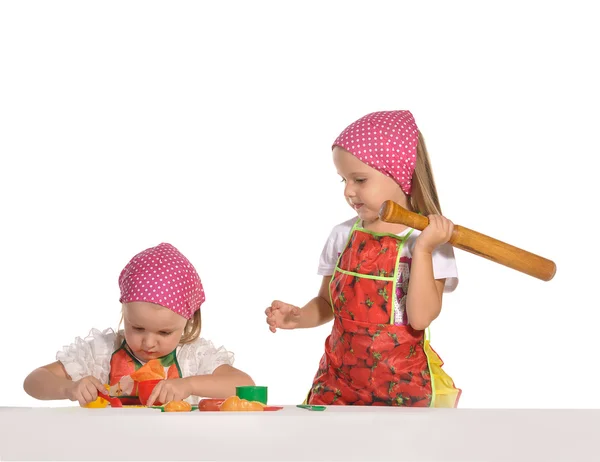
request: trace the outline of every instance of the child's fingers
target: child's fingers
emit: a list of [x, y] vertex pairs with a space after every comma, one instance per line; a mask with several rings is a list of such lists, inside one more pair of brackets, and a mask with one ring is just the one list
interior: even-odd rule
[[178, 396], [172, 391], [167, 392], [165, 391], [164, 395], [165, 395], [163, 399], [160, 400], [161, 402], [166, 404], [167, 403], [171, 401], [179, 401]]
[[82, 406], [86, 404], [86, 402], [82, 394], [82, 393], [77, 390], [76, 390], [73, 395], [71, 399], [71, 401], [76, 401]]
[[433, 228], [439, 229], [441, 224], [441, 220], [439, 215], [430, 215], [429, 218], [429, 225]]
[[159, 394], [158, 398], [157, 398], [159, 402], [165, 404], [172, 400], [173, 400], [172, 397], [173, 393], [168, 391], [163, 386], [163, 388]]
[[272, 314], [275, 311], [280, 311], [285, 314], [288, 310], [289, 311], [292, 306], [292, 305], [289, 304], [278, 300], [276, 300], [272, 302], [271, 306], [271, 310]]
[[96, 397], [98, 396], [98, 392], [102, 393], [106, 393], [106, 389], [102, 383], [102, 382], [95, 377], [91, 377], [90, 375], [89, 380], [91, 385], [92, 386], [87, 388], [89, 389], [91, 393], [96, 395]]
[[301, 309], [295, 306], [277, 300], [273, 300], [271, 307], [264, 311], [267, 316], [266, 321], [269, 326], [269, 330], [274, 333], [276, 332], [277, 328], [291, 328], [289, 323], [296, 323], [301, 314]]
[[106, 393], [106, 389], [102, 383], [96, 377], [90, 376], [89, 378], [91, 383], [93, 384], [97, 391], [101, 392], [102, 393]]
[[454, 226], [452, 222], [446, 218], [440, 215], [428, 215], [429, 223], [428, 228], [432, 228], [431, 229], [437, 237], [435, 240], [441, 244], [449, 241], [451, 237], [453, 232]]
[[453, 228], [453, 223], [449, 220], [446, 218], [440, 215], [439, 220], [439, 224], [440, 228], [444, 235], [445, 241], [449, 240], [452, 234]]
[[272, 332], [276, 332], [277, 324], [277, 323], [274, 317], [269, 317], [271, 318], [267, 318], [267, 323], [269, 326], [269, 330]]
[[273, 309], [276, 310], [280, 311], [281, 313], [285, 315], [292, 314], [296, 315], [296, 312], [300, 311], [299, 310], [299, 308], [293, 305], [279, 301], [274, 301], [272, 305]]
[[270, 318], [271, 317], [275, 316], [277, 313], [281, 311], [279, 307], [270, 307], [265, 310], [265, 315]]
[[437, 232], [441, 234], [445, 234], [445, 229], [446, 227], [444, 222], [442, 218], [438, 215], [436, 215], [432, 223], [433, 227]]
[[277, 322], [275, 318], [275, 313], [270, 309], [272, 308], [266, 308], [268, 309], [264, 312], [267, 316], [266, 318], [266, 322], [269, 326], [269, 330], [274, 333], [276, 332], [276, 328]]
[[81, 391], [81, 397], [79, 401], [83, 401], [85, 405], [86, 404], [95, 400], [96, 398], [89, 389], [86, 388]]

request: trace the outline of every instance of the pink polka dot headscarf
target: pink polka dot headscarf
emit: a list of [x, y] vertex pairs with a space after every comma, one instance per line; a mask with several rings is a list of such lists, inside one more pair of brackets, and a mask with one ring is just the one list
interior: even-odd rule
[[352, 154], [364, 163], [395, 180], [406, 194], [410, 195], [412, 187], [412, 176], [414, 171], [417, 151], [418, 135], [418, 128], [412, 114], [406, 110], [390, 111], [374, 112], [363, 117], [354, 122], [345, 129], [334, 142], [333, 147], [339, 146]]
[[151, 302], [167, 308], [187, 319], [191, 318], [205, 300], [205, 294], [198, 274], [188, 259], [169, 243], [161, 243], [160, 245], [147, 249], [133, 257], [122, 271], [119, 277], [119, 285], [121, 293], [120, 302], [125, 303], [136, 301]]

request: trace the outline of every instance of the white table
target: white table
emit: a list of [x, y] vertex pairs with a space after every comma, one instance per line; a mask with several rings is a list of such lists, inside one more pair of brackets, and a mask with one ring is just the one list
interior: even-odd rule
[[45, 408], [0, 408], [0, 460], [264, 460], [295, 461], [300, 460], [491, 461], [600, 461], [600, 410], [495, 410], [346, 407], [332, 406], [321, 412], [303, 410], [287, 405], [283, 410], [273, 412], [245, 413], [210, 412], [168, 413], [143, 408], [105, 409], [86, 409], [75, 407]]

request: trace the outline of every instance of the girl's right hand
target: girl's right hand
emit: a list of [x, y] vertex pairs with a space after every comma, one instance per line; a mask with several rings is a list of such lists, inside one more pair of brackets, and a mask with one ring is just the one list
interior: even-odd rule
[[275, 333], [277, 328], [282, 329], [295, 329], [299, 325], [301, 314], [301, 310], [297, 306], [291, 305], [277, 300], [272, 302], [271, 306], [265, 310], [266, 317], [266, 321], [271, 332]]
[[88, 376], [72, 383], [72, 385], [66, 390], [67, 398], [73, 401], [78, 401], [81, 406], [85, 405], [96, 400], [99, 391], [106, 394], [106, 390], [102, 383], [96, 378], [92, 376]]

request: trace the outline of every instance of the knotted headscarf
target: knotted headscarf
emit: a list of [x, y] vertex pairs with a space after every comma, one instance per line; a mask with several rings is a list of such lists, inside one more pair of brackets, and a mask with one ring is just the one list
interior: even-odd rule
[[136, 301], [151, 302], [168, 308], [187, 319], [191, 318], [205, 300], [205, 296], [201, 281], [195, 269], [188, 259], [169, 243], [161, 243], [160, 245], [147, 249], [133, 257], [122, 271], [119, 277], [119, 285], [121, 293], [120, 302], [125, 303]]
[[418, 128], [412, 114], [406, 110], [390, 111], [375, 112], [367, 115], [350, 124], [338, 137], [332, 147], [339, 146], [352, 154], [364, 163], [395, 180], [406, 194], [410, 195], [412, 187], [412, 178], [416, 161], [418, 138]]

